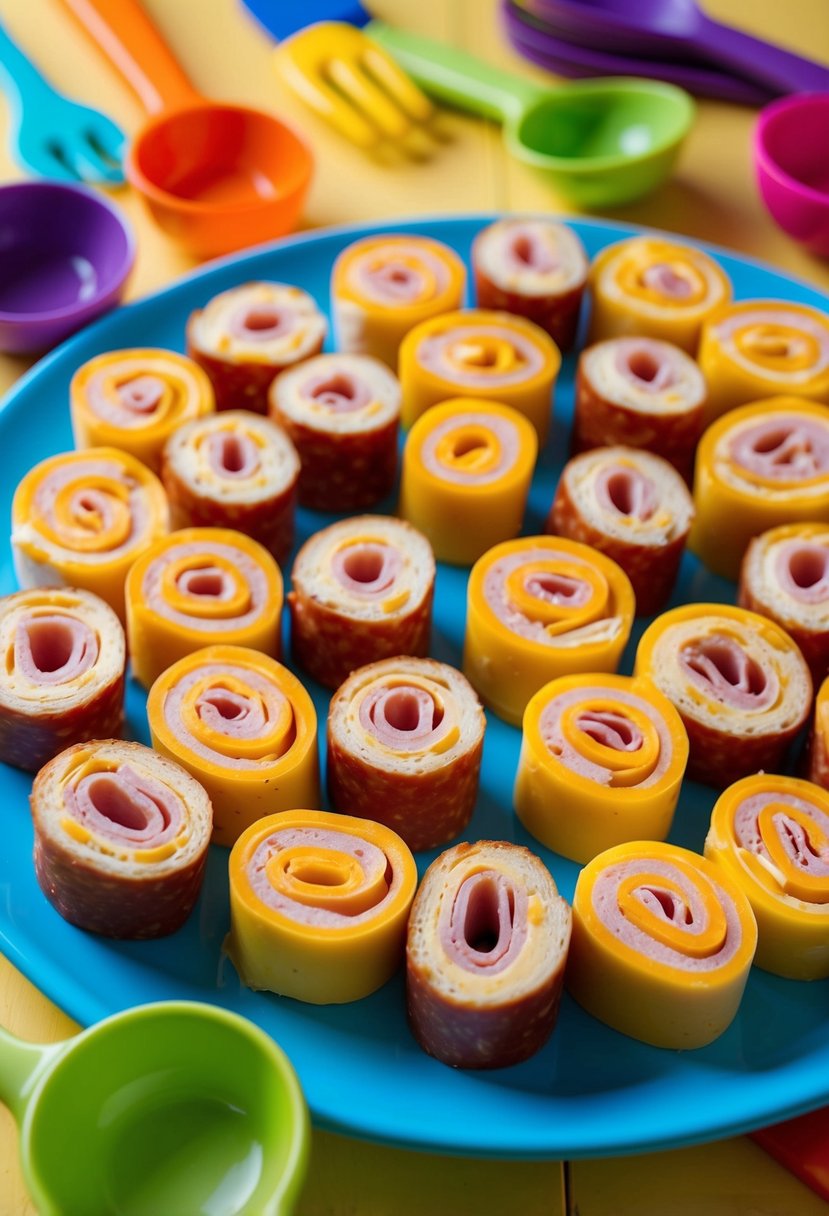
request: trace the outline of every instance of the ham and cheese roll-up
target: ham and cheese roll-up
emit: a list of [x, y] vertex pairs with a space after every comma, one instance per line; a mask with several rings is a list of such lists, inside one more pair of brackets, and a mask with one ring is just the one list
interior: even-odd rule
[[816, 309], [792, 302], [759, 300], [733, 303], [718, 310], [703, 327], [699, 350], [699, 363], [708, 384], [706, 418], [709, 423], [735, 407], [767, 397], [785, 395], [810, 399], [829, 404], [829, 317]]
[[688, 544], [711, 571], [736, 580], [750, 539], [773, 527], [802, 521], [829, 522], [829, 409], [791, 397], [780, 397], [735, 409], [707, 429], [699, 446], [694, 481], [695, 520]]
[[221, 643], [249, 647], [275, 657], [279, 654], [283, 582], [277, 562], [261, 545], [241, 533], [222, 528], [194, 528], [177, 531], [157, 542], [132, 566], [127, 581], [127, 635], [132, 674], [147, 689], [169, 665], [206, 645]]
[[829, 675], [829, 523], [800, 523], [772, 529], [751, 540], [741, 567], [739, 590], [740, 606], [775, 620], [796, 642], [809, 666], [816, 686]]
[[239, 646], [213, 645], [194, 652], [166, 669], [153, 684], [146, 703], [153, 748], [179, 763], [201, 783], [212, 801], [214, 816], [213, 842], [231, 846], [245, 828], [264, 815], [305, 805], [319, 805], [320, 795], [317, 750], [317, 720], [312, 700], [298, 679], [276, 660], [260, 652]]
[[298, 809], [267, 816], [251, 825], [234, 844], [229, 863], [231, 926], [227, 949], [245, 986], [269, 991], [314, 1004], [339, 1004], [362, 999], [386, 983], [403, 962], [407, 920], [417, 885], [417, 868], [409, 848], [393, 831], [378, 823], [347, 815]]
[[537, 435], [529, 420], [510, 407], [472, 398], [455, 398], [427, 410], [413, 425], [404, 447], [399, 506], [400, 514], [427, 536], [438, 560], [458, 565], [470, 565], [495, 544], [514, 537], [520, 532], [538, 449]]
[[217, 410], [244, 409], [263, 414], [267, 413], [267, 394], [274, 375], [320, 352], [326, 334], [327, 320], [309, 294], [295, 286], [270, 282], [251, 282], [218, 294], [189, 316], [186, 329], [187, 352], [206, 372], [212, 383]]
[[571, 933], [571, 911], [542, 862], [529, 849], [506, 842], [483, 841], [459, 844], [440, 855], [425, 872], [409, 920], [406, 955], [406, 994], [408, 1017], [413, 1034], [423, 1050], [453, 1068], [504, 1068], [526, 1060], [543, 1046], [556, 1024]]
[[34, 860], [38, 884], [62, 917], [81, 928], [108, 937], [138, 939], [161, 937], [177, 930], [189, 916], [201, 888], [212, 827], [212, 812], [209, 798], [200, 784], [177, 764], [138, 743], [115, 740], [101, 740], [73, 745], [50, 761], [36, 776], [30, 800], [35, 833]]
[[506, 721], [518, 727], [530, 698], [553, 678], [578, 672], [615, 672], [629, 636], [634, 614], [634, 596], [628, 577], [614, 561], [586, 545], [566, 539], [537, 536], [497, 544], [477, 561], [469, 576], [463, 670], [486, 706]]
[[696, 353], [702, 325], [714, 310], [731, 299], [732, 289], [729, 278], [720, 265], [708, 254], [689, 245], [656, 237], [634, 236], [605, 248], [593, 261], [589, 277], [591, 300], [590, 342], [619, 337], [651, 337], [672, 343], [692, 355]]
[[20, 482], [13, 498], [11, 540], [16, 578], [21, 588], [70, 587], [88, 590], [105, 600], [123, 621], [125, 617], [124, 585], [127, 573], [136, 558], [169, 529], [169, 510], [166, 495], [159, 479], [136, 457], [112, 448], [98, 448], [52, 456], [33, 467]]
[[628, 842], [609, 849], [588, 863], [578, 876], [573, 903], [573, 932], [567, 972], [567, 990], [589, 1013], [616, 1030], [654, 1046], [678, 1050], [704, 1047], [725, 1031], [737, 1013], [756, 948], [757, 925], [746, 895], [722, 868], [688, 850], [659, 842]]
[[688, 737], [678, 712], [649, 679], [623, 676], [585, 674], [559, 678], [546, 685], [530, 701], [524, 714], [522, 744], [514, 791], [514, 808], [525, 827], [545, 846], [572, 860], [585, 863], [605, 849], [625, 841], [641, 839], [665, 840], [670, 830], [688, 757]]
[[258, 541], [279, 561], [286, 559], [293, 542], [300, 459], [291, 441], [281, 428], [265, 418], [243, 410], [222, 412], [181, 426], [167, 442], [163, 451], [161, 476], [170, 504], [172, 527], [178, 529], [192, 526], [232, 528]]
[[292, 589], [287, 598], [291, 616], [291, 643], [294, 660], [318, 682], [336, 689], [354, 669], [373, 662], [399, 655], [425, 657], [429, 647], [435, 572], [434, 556], [426, 538], [404, 521], [389, 517], [366, 515], [343, 520], [313, 535], [299, 550], [292, 571]]
[[802, 779], [760, 773], [735, 782], [720, 796], [712, 812], [710, 827], [705, 843], [705, 856], [728, 873], [749, 899], [758, 923], [758, 944], [755, 962], [763, 969], [787, 978], [809, 980], [829, 977], [829, 793]]
[[96, 356], [81, 366], [73, 376], [70, 387], [70, 410], [75, 445], [79, 448], [106, 446], [128, 451], [158, 474], [164, 444], [176, 428], [189, 421], [211, 414], [215, 408], [212, 386], [205, 372], [190, 358], [168, 350], [139, 348], [115, 351]]
[[808, 776], [811, 781], [824, 789], [829, 790], [829, 676], [820, 685], [815, 701], [814, 712], [807, 752], [807, 762]]
[[397, 471], [397, 444], [400, 410], [400, 388], [396, 377], [385, 364], [366, 356], [342, 354], [323, 354], [277, 376], [269, 392], [269, 410], [272, 418], [286, 430], [297, 450], [301, 463], [298, 492], [300, 504], [315, 510], [342, 512], [370, 507], [392, 491]]
[[574, 344], [589, 267], [587, 255], [579, 238], [570, 227], [546, 216], [507, 217], [486, 227], [475, 237], [471, 253], [474, 276], [477, 307], [504, 311], [526, 317], [546, 331], [561, 350], [569, 350]]
[[0, 670], [0, 761], [34, 772], [67, 746], [90, 739], [119, 736], [122, 727], [126, 652], [124, 630], [114, 611], [93, 593], [72, 589], [34, 589], [0, 597], [0, 651], [6, 658]]
[[811, 707], [812, 684], [808, 668], [797, 646], [777, 624], [761, 616], [729, 604], [701, 603], [674, 608], [656, 619], [643, 634], [636, 653], [635, 674], [649, 677], [678, 710], [688, 733], [690, 746], [689, 777], [723, 788], [733, 780], [761, 769], [780, 768], [788, 745], [807, 719]]
[[335, 260], [331, 282], [331, 306], [336, 346], [342, 352], [375, 357], [396, 371], [400, 343], [409, 330], [422, 321], [460, 307], [462, 303], [466, 279], [465, 267], [459, 256], [447, 245], [422, 235], [376, 235], [361, 239], [348, 246]]
[[643, 337], [611, 339], [597, 343], [581, 353], [577, 369], [573, 445], [575, 451], [618, 444], [647, 450], [668, 460], [689, 482], [693, 468], [695, 449], [703, 429], [706, 384], [697, 364], [684, 351], [670, 343]]
[[552, 339], [533, 322], [501, 312], [471, 309], [447, 313], [419, 325], [408, 334], [401, 345], [399, 372], [403, 396], [402, 423], [408, 428], [430, 407], [448, 399], [462, 396], [496, 401], [514, 408], [532, 422], [542, 445], [548, 433], [554, 384], [560, 368], [561, 354]]
[[660, 457], [631, 447], [596, 448], [570, 460], [562, 471], [545, 530], [591, 546], [612, 558], [626, 573], [634, 590], [637, 615], [650, 615], [663, 608], [674, 586], [694, 514], [694, 504], [685, 482], [675, 468]]
[[361, 667], [350, 676], [332, 698], [328, 721], [327, 781], [332, 803], [337, 810], [375, 820], [395, 830], [414, 851], [442, 846], [462, 832], [472, 816], [477, 794], [485, 725], [485, 717], [474, 691], [462, 674], [450, 666], [431, 659], [398, 657]]

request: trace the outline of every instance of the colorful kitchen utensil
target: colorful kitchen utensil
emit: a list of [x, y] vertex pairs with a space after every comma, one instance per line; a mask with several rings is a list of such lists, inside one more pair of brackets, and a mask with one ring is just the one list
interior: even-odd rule
[[0, 188], [0, 350], [13, 354], [38, 353], [46, 350], [119, 302], [135, 259], [135, 242], [132, 230], [116, 206], [88, 187], [61, 182], [42, 181], [13, 183]]
[[209, 1005], [185, 1001], [148, 1004], [110, 1017], [60, 1044], [37, 1045], [19, 1040], [0, 1029], [0, 1097], [18, 1121], [23, 1174], [40, 1216], [57, 1216], [85, 1212], [118, 1212], [130, 1216], [207, 1212], [217, 1216], [290, 1216], [303, 1181], [308, 1152], [309, 1120], [303, 1094], [289, 1059], [267, 1034], [242, 1017]]
[[12, 102], [11, 137], [13, 152], [19, 164], [37, 176], [53, 179], [104, 184], [121, 184], [124, 180], [121, 162], [126, 139], [119, 127], [103, 113], [74, 101], [54, 90], [0, 24], [0, 76]]
[[710, 18], [694, 0], [638, 0], [634, 5], [628, 0], [518, 0], [522, 7], [542, 19], [557, 37], [611, 52], [713, 65], [762, 84], [777, 94], [829, 89], [829, 68]]
[[370, 22], [371, 14], [356, 0], [304, 0], [300, 3], [285, 4], [285, 0], [243, 0], [244, 5], [263, 27], [268, 32], [279, 41], [307, 26], [321, 22], [333, 21], [346, 23], [359, 28]]
[[758, 106], [766, 104], [774, 94], [772, 90], [724, 71], [694, 63], [640, 58], [627, 54], [598, 49], [589, 44], [582, 45], [556, 37], [550, 27], [531, 14], [515, 0], [502, 0], [501, 10], [502, 24], [514, 48], [526, 58], [557, 75], [569, 77], [586, 77], [623, 74], [668, 81], [698, 96], [709, 97], [741, 104]]
[[126, 167], [129, 181], [143, 196], [157, 223], [198, 257], [210, 257], [282, 235], [294, 227], [304, 203], [313, 170], [312, 154], [299, 136], [280, 120], [265, 112], [245, 106], [209, 101], [197, 93], [137, 0], [63, 0], [131, 86], [151, 116], [130, 147]]
[[812, 252], [829, 258], [829, 91], [821, 93], [801, 94], [775, 101], [760, 113], [755, 129], [753, 144], [755, 172], [761, 197], [772, 216], [782, 229]]

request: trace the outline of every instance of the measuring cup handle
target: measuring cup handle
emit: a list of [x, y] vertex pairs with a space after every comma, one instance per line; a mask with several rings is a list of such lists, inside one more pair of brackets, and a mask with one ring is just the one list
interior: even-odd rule
[[35, 1083], [46, 1063], [62, 1048], [62, 1044], [39, 1045], [20, 1040], [0, 1027], [0, 1101], [7, 1106], [19, 1124]]
[[137, 0], [63, 0], [64, 5], [68, 8], [132, 88], [149, 114], [182, 107], [199, 100], [199, 96], [159, 33]]
[[516, 116], [539, 99], [542, 90], [519, 77], [493, 68], [474, 57], [440, 43], [392, 28], [379, 21], [371, 21], [364, 32], [390, 53], [400, 66], [430, 95], [449, 102], [462, 109], [500, 120]]
[[759, 82], [781, 94], [829, 90], [829, 68], [776, 45], [767, 43], [741, 30], [711, 22], [706, 27], [704, 46], [706, 54], [718, 63], [751, 80]]

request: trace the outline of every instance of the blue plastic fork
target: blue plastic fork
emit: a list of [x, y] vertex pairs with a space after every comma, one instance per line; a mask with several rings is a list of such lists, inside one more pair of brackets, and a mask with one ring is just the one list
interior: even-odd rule
[[118, 126], [104, 114], [71, 100], [53, 89], [0, 25], [0, 78], [9, 96], [12, 108], [12, 150], [19, 164], [37, 176], [67, 181], [81, 181], [92, 184], [123, 184], [124, 176], [121, 164], [126, 138]]

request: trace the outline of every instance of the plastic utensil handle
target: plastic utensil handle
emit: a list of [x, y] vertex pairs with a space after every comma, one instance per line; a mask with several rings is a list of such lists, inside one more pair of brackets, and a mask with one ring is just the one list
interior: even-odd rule
[[66, 7], [71, 11], [132, 88], [148, 113], [153, 114], [191, 104], [202, 100], [137, 0], [63, 0]]
[[0, 76], [6, 82], [8, 89], [19, 109], [29, 106], [36, 106], [42, 103], [45, 94], [51, 97], [58, 96], [53, 89], [8, 34], [0, 24]]
[[460, 108], [500, 120], [516, 117], [546, 95], [544, 91], [517, 76], [493, 68], [474, 57], [440, 43], [389, 27], [381, 22], [371, 22], [364, 31], [393, 56], [400, 66], [430, 95], [454, 104]]
[[0, 1028], [0, 1101], [7, 1106], [19, 1125], [30, 1095], [37, 1079], [48, 1062], [63, 1049], [64, 1043], [44, 1045], [30, 1043], [19, 1039]]
[[829, 68], [777, 46], [767, 43], [740, 30], [706, 20], [698, 46], [707, 59], [735, 70], [748, 79], [758, 81], [783, 93], [819, 91], [829, 90]]

